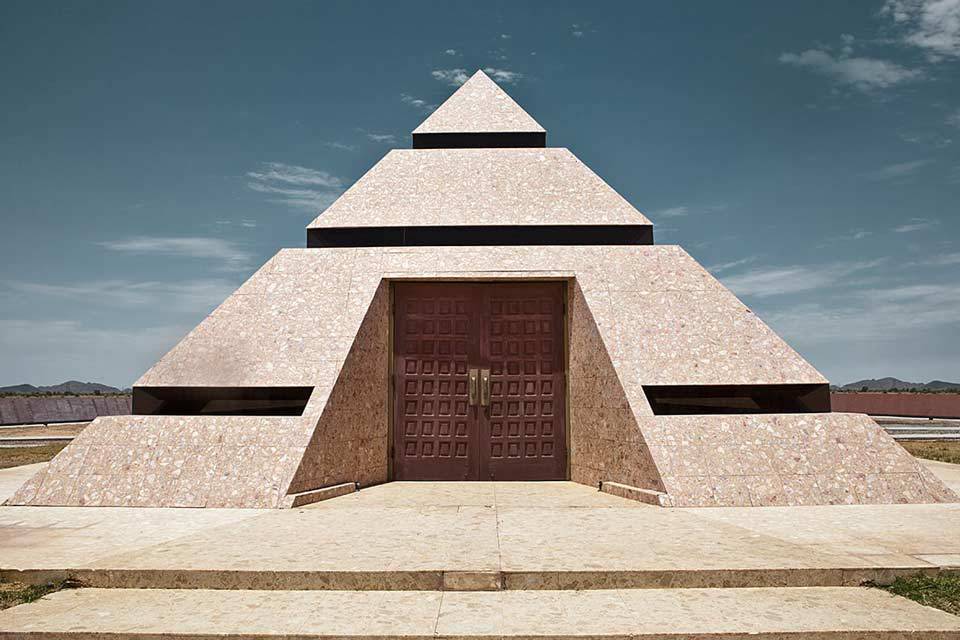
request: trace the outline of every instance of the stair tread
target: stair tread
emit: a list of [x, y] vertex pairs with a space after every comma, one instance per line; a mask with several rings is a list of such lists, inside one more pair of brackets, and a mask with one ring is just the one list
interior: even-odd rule
[[701, 638], [726, 634], [788, 634], [796, 638], [850, 637], [850, 633], [884, 633], [883, 638], [914, 637], [960, 638], [960, 618], [875, 589], [848, 587], [802, 587], [788, 588], [639, 589], [635, 590], [462, 592], [415, 591], [267, 591], [156, 589], [84, 589], [61, 591], [40, 600], [0, 612], [0, 638], [22, 637], [29, 633], [31, 638], [106, 635], [112, 638], [216, 636], [220, 638], [268, 637], [272, 636], [364, 638], [476, 638], [509, 637]]

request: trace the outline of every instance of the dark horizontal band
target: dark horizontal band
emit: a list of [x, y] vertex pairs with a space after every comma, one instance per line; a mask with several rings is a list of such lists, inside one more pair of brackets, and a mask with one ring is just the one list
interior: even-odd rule
[[501, 132], [497, 133], [413, 133], [413, 149], [442, 148], [513, 148], [546, 147], [546, 132]]
[[643, 390], [655, 415], [750, 414], [777, 413], [825, 413], [831, 411], [829, 388], [827, 384], [759, 384], [755, 385], [725, 385], [643, 386]]
[[134, 415], [182, 415], [186, 416], [213, 415], [298, 416], [302, 414], [314, 387], [134, 387], [132, 409]]
[[449, 246], [518, 246], [561, 245], [653, 245], [653, 227], [649, 225], [556, 225], [496, 226], [439, 226], [311, 228], [307, 230], [307, 248], [343, 247]]

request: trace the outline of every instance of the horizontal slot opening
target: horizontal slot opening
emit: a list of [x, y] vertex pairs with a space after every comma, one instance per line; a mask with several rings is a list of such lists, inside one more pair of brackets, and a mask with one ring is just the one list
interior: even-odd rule
[[546, 147], [546, 132], [488, 132], [486, 133], [413, 133], [413, 149], [446, 148], [515, 148]]
[[496, 225], [474, 226], [409, 226], [387, 227], [329, 227], [307, 228], [307, 248], [344, 247], [442, 246], [513, 246], [564, 245], [653, 245], [653, 227], [649, 225], [630, 225]]
[[314, 387], [136, 387], [133, 391], [133, 414], [138, 415], [170, 415], [301, 416]]
[[678, 386], [644, 386], [643, 389], [655, 415], [739, 414], [788, 413], [813, 413], [830, 412], [830, 397], [828, 384], [789, 384], [785, 385], [700, 385]]

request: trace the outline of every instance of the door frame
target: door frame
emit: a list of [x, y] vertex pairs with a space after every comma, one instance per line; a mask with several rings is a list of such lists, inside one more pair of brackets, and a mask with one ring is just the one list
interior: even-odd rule
[[[570, 383], [570, 303], [571, 288], [575, 283], [575, 279], [570, 276], [525, 278], [513, 276], [484, 278], [450, 277], [439, 277], [427, 278], [414, 276], [409, 278], [399, 277], [386, 279], [389, 289], [389, 310], [387, 343], [388, 355], [388, 372], [387, 399], [388, 414], [387, 437], [387, 482], [396, 481], [395, 465], [396, 393], [396, 379], [394, 350], [396, 311], [395, 284], [434, 283], [511, 284], [561, 283], [562, 319], [562, 355], [564, 370], [564, 424], [565, 466], [564, 472], [565, 480], [570, 480], [573, 451], [571, 436], [572, 431], [571, 426], [572, 421]], [[481, 478], [480, 482], [489, 481]]]

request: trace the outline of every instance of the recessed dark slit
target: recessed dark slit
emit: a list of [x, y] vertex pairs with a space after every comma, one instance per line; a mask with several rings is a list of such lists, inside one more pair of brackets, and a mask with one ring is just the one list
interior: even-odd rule
[[830, 412], [830, 397], [828, 384], [785, 384], [781, 385], [697, 385], [675, 386], [644, 386], [643, 389], [655, 415], [799, 413], [811, 413]]
[[314, 387], [136, 387], [133, 391], [133, 413], [139, 415], [162, 415], [301, 416]]

